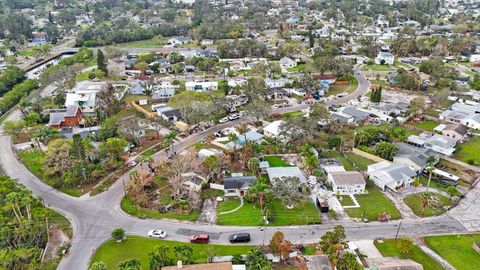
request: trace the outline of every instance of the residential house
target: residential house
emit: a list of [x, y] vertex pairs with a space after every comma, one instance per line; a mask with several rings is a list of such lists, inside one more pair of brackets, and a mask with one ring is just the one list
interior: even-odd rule
[[167, 100], [173, 97], [174, 96], [176, 91], [180, 86], [162, 82], [161, 84], [157, 84], [153, 86], [152, 91], [152, 99], [155, 100]]
[[175, 37], [168, 39], [168, 44], [170, 45], [174, 45], [174, 46], [178, 45], [182, 45], [187, 44], [193, 41], [192, 40], [192, 39], [188, 37], [180, 36], [179, 37]]
[[245, 196], [247, 189], [249, 188], [250, 184], [255, 183], [257, 179], [256, 178], [255, 176], [231, 176], [229, 177], [224, 177], [223, 185], [224, 187], [225, 196], [229, 197], [232, 196], [237, 197], [241, 197]]
[[249, 100], [248, 96], [241, 94], [243, 95], [229, 95], [225, 96], [225, 98], [229, 104], [235, 107], [237, 107], [242, 106], [247, 104]]
[[232, 79], [228, 79], [228, 86], [232, 88], [239, 87], [246, 85], [248, 81], [246, 79], [240, 78], [230, 78]]
[[302, 186], [306, 185], [307, 181], [307, 180], [301, 171], [298, 167], [270, 167], [266, 169], [268, 175], [271, 183], [273, 185], [281, 184], [284, 178], [298, 178], [299, 182], [299, 189], [301, 185]]
[[176, 122], [182, 119], [182, 114], [181, 116], [180, 110], [176, 109], [170, 107], [165, 104], [155, 104], [157, 105], [152, 105], [152, 111], [156, 111], [157, 115], [168, 121]]
[[410, 186], [413, 181], [413, 177], [417, 174], [407, 165], [391, 163], [387, 161], [383, 161], [378, 163], [372, 164], [367, 166], [367, 173], [369, 177], [380, 189], [384, 190], [388, 188], [393, 191], [397, 191], [402, 188], [406, 188]]
[[233, 60], [229, 62], [230, 66], [229, 67], [230, 70], [237, 71], [245, 70], [246, 67], [243, 61], [239, 60]]
[[355, 119], [353, 116], [341, 113], [342, 112], [335, 112], [331, 114], [332, 119], [337, 121], [340, 123], [346, 124], [350, 124], [355, 123]]
[[450, 137], [455, 139], [458, 141], [463, 141], [463, 139], [467, 136], [468, 132], [468, 128], [466, 126], [459, 124], [441, 124], [434, 128], [434, 131], [439, 133], [444, 136]]
[[477, 114], [470, 114], [466, 116], [465, 117], [461, 122], [462, 124], [468, 127], [476, 130], [480, 130], [480, 114], [476, 113]]
[[293, 80], [292, 79], [284, 78], [277, 79], [265, 78], [264, 81], [268, 88], [280, 88], [284, 87], [288, 84], [292, 84], [293, 82]]
[[213, 91], [218, 90], [218, 82], [216, 81], [197, 82], [193, 81], [190, 81], [185, 83], [186, 90], [193, 91]]
[[135, 81], [132, 87], [130, 88], [129, 93], [132, 95], [141, 95], [145, 94], [145, 88], [140, 81]]
[[368, 108], [369, 112], [380, 118], [383, 121], [389, 122], [398, 117], [402, 117], [405, 116], [408, 111], [409, 104], [407, 103], [400, 102], [396, 103], [384, 102], [380, 102], [382, 103], [375, 104], [371, 104]]
[[394, 55], [390, 52], [384, 51], [380, 51], [377, 55], [375, 59], [375, 63], [378, 64], [384, 64], [393, 65], [394, 63]]
[[462, 123], [467, 118], [468, 114], [466, 113], [449, 110], [445, 110], [439, 114], [439, 119], [449, 122], [454, 123]]
[[29, 47], [41, 46], [46, 45], [48, 41], [48, 37], [46, 33], [44, 32], [32, 32], [32, 38], [30, 42], [28, 44]]
[[[244, 265], [235, 265], [230, 262], [207, 263], [199, 264], [191, 264], [183, 265], [181, 261], [178, 261], [176, 266], [166, 266], [162, 267], [162, 270], [216, 270], [246, 270], [246, 266]], [[190, 1], [194, 2], [194, 0], [176, 0], [179, 1]]]
[[465, 102], [457, 102], [451, 105], [451, 110], [457, 112], [459, 112], [467, 114], [479, 114], [480, 112], [480, 103], [471, 101], [467, 101]]
[[438, 154], [434, 151], [430, 149], [424, 148], [419, 148], [402, 142], [396, 143], [398, 150], [393, 157], [393, 162], [396, 164], [401, 164], [409, 166], [412, 170], [418, 173], [422, 173], [427, 166], [427, 160], [429, 156], [433, 156], [438, 157]]
[[202, 47], [203, 46], [212, 45], [214, 44], [214, 41], [210, 39], [203, 39], [201, 42]]
[[263, 128], [264, 135], [268, 137], [275, 138], [279, 138], [281, 133], [281, 125], [285, 122], [282, 120], [278, 120], [272, 122]]
[[53, 128], [59, 129], [66, 128], [70, 128], [79, 126], [82, 122], [82, 112], [79, 107], [75, 105], [71, 105], [64, 109], [50, 110], [49, 115], [50, 116], [49, 121], [47, 125]]
[[198, 192], [202, 189], [202, 185], [208, 182], [207, 181], [204, 177], [203, 177], [195, 173], [185, 173], [181, 174], [181, 178], [182, 177], [184, 181], [183, 186], [184, 187], [190, 190]]
[[427, 131], [419, 135], [410, 135], [407, 139], [407, 143], [419, 147], [423, 147], [434, 151], [440, 154], [450, 156], [454, 153], [456, 149], [454, 148], [457, 142], [457, 140], [453, 138], [437, 134], [430, 135]]
[[280, 59], [280, 64], [281, 68], [285, 69], [292, 68], [296, 67], [297, 65], [296, 61], [288, 57], [284, 57]]
[[365, 191], [365, 187], [366, 183], [363, 174], [359, 172], [355, 171], [350, 171], [346, 172], [334, 172], [328, 173], [327, 178], [327, 182], [331, 183], [333, 192], [340, 195], [350, 195], [363, 194]]
[[79, 90], [74, 93], [67, 93], [66, 96], [65, 107], [73, 106], [77, 106], [81, 108], [82, 112], [86, 115], [91, 115], [95, 114], [96, 107], [97, 103], [96, 94], [99, 92], [95, 90]]
[[355, 107], [344, 107], [339, 110], [343, 115], [350, 116], [352, 117], [354, 122], [362, 122], [368, 119], [370, 114], [367, 112], [362, 110]]

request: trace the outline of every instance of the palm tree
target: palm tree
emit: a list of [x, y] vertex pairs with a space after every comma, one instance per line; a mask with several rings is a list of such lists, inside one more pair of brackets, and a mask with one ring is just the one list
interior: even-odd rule
[[434, 156], [429, 156], [426, 161], [427, 165], [426, 170], [429, 174], [429, 176], [427, 184], [426, 192], [428, 195], [431, 180], [433, 169], [434, 171], [434, 165], [437, 161], [437, 158]]
[[261, 181], [257, 181], [251, 184], [250, 184], [246, 194], [245, 199], [250, 202], [258, 201], [263, 214], [263, 208], [265, 196], [265, 193], [269, 186], [265, 183]]
[[168, 133], [165, 137], [165, 138], [169, 143], [170, 150], [171, 148], [172, 150], [173, 142], [177, 137], [177, 135], [178, 135], [176, 131], [172, 131]]
[[241, 135], [242, 133], [244, 137], [244, 141], [246, 144], [247, 140], [247, 136], [246, 134], [248, 131], [249, 130], [246, 122], [241, 122], [243, 123], [239, 123], [241, 124], [236, 128]]
[[255, 157], [248, 159], [248, 168], [255, 174], [257, 174], [259, 169], [260, 163], [259, 159]]
[[229, 133], [231, 134], [228, 134], [228, 137], [229, 141], [233, 142], [234, 146], [233, 153], [232, 157], [233, 159], [234, 160], [236, 156], [236, 152], [237, 148], [238, 138], [237, 134], [233, 133]]

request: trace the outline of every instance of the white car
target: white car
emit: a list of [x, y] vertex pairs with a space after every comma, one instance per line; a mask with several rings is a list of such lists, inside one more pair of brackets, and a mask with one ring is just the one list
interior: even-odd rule
[[231, 121], [235, 120], [240, 118], [240, 115], [238, 114], [230, 114], [232, 115], [228, 116], [228, 119]]
[[150, 230], [148, 233], [148, 237], [157, 238], [162, 238], [162, 239], [166, 238], [167, 234], [165, 231], [159, 230]]
[[220, 124], [225, 123], [229, 121], [229, 118], [227, 117], [223, 117], [225, 118], [221, 118], [219, 121]]

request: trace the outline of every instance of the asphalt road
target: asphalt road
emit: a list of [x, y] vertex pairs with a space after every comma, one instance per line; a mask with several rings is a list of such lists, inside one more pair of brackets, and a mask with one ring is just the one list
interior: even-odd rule
[[[47, 206], [54, 209], [68, 218], [72, 224], [74, 235], [69, 255], [65, 256], [59, 265], [58, 269], [87, 269], [90, 260], [96, 249], [105, 241], [109, 239], [112, 229], [118, 227], [124, 228], [127, 234], [146, 235], [147, 231], [154, 228], [164, 229], [169, 235], [168, 240], [188, 241], [189, 235], [200, 232], [211, 233], [212, 243], [228, 243], [228, 235], [233, 232], [249, 232], [252, 236], [252, 244], [262, 244], [264, 238], [267, 243], [275, 231], [282, 230], [288, 239], [295, 243], [313, 243], [318, 241], [325, 231], [331, 229], [333, 225], [322, 225], [278, 227], [267, 227], [265, 231], [260, 227], [246, 227], [224, 226], [164, 220], [139, 219], [125, 214], [120, 208], [120, 202], [124, 194], [123, 183], [129, 180], [129, 173], [125, 174], [114, 184], [107, 191], [93, 197], [74, 198], [52, 188], [38, 179], [25, 168], [18, 160], [11, 146], [11, 137], [3, 135], [0, 139], [0, 164], [5, 174], [15, 179], [27, 187], [37, 196], [41, 197]], [[399, 236], [433, 235], [438, 234], [465, 233], [466, 229], [456, 220], [447, 215], [435, 218], [407, 220], [402, 220]], [[399, 221], [384, 223], [373, 222], [365, 224], [355, 223], [341, 223], [346, 229], [348, 240], [372, 239], [382, 237], [394, 237], [398, 229]], [[173, 147], [175, 151], [179, 152], [205, 137], [226, 127], [238, 125], [239, 120], [215, 126], [206, 131], [194, 134], [175, 143]], [[368, 81], [358, 75], [359, 87], [355, 92], [346, 97], [332, 101], [335, 105], [357, 97], [368, 91]], [[287, 110], [298, 110], [307, 105], [300, 105], [294, 107], [279, 109], [280, 113]], [[166, 157], [165, 150], [154, 155], [155, 161]], [[7, 118], [14, 119], [19, 118], [19, 112], [15, 111]], [[44, 94], [53, 90], [48, 87]], [[140, 164], [133, 169], [142, 169]]]

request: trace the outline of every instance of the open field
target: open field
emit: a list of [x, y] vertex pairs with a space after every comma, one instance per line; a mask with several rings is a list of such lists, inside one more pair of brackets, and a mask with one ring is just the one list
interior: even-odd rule
[[480, 254], [474, 250], [472, 246], [474, 242], [479, 243], [480, 241], [480, 234], [474, 234], [470, 235], [458, 235], [438, 236], [426, 237], [425, 240], [426, 244], [433, 250], [445, 259], [458, 270], [467, 270], [480, 269]]

